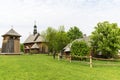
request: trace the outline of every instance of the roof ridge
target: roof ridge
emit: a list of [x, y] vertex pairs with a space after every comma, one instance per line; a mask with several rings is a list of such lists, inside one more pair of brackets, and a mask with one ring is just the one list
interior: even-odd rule
[[40, 35], [41, 34], [37, 33], [34, 39], [35, 42], [37, 39]]
[[18, 36], [22, 36], [18, 33], [12, 28], [13, 29], [11, 29], [5, 34], [3, 36], [7, 35]]

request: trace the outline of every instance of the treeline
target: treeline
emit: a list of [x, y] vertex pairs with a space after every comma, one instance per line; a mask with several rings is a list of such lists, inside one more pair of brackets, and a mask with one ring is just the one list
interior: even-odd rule
[[116, 24], [118, 23], [110, 23], [107, 21], [103, 22], [99, 22], [95, 27], [95, 31], [92, 32], [91, 39], [91, 48], [92, 46], [94, 53], [92, 54], [96, 57], [111, 58], [118, 57], [118, 52], [120, 49], [120, 27]]
[[[54, 50], [58, 52], [61, 50], [68, 44], [72, 42], [72, 44], [71, 47], [71, 55], [84, 56], [90, 54], [91, 51], [91, 54], [95, 57], [110, 58], [114, 58], [118, 56], [118, 52], [120, 49], [120, 29], [118, 25], [116, 24], [118, 23], [110, 23], [107, 21], [103, 21], [105, 22], [100, 22], [95, 26], [95, 30], [93, 31], [89, 37], [89, 42], [86, 42], [83, 40], [75, 42], [73, 42], [71, 41], [75, 41], [73, 40], [78, 39], [83, 37], [83, 34], [78, 27], [74, 26], [70, 28], [67, 32], [65, 31], [64, 26], [60, 26], [57, 30], [51, 27], [48, 27], [48, 29], [44, 31], [43, 31], [41, 35], [49, 42], [48, 44], [50, 52], [52, 52]], [[89, 43], [90, 45], [87, 44]]]
[[76, 39], [83, 37], [83, 34], [81, 30], [80, 32], [80, 29], [76, 26], [71, 27], [66, 33], [65, 28], [64, 26], [60, 26], [58, 29], [52, 28], [54, 27], [49, 27], [44, 31], [41, 33], [41, 37], [42, 35], [46, 40], [47, 41], [48, 41], [49, 52], [53, 52], [54, 51], [59, 52], [69, 43]]
[[[79, 41], [75, 42], [72, 42], [73, 41], [76, 39], [82, 38], [83, 36], [83, 34], [81, 30], [76, 26], [71, 27], [68, 31], [65, 31], [65, 27], [64, 26], [60, 26], [58, 29], [52, 28], [54, 27], [49, 27], [44, 31], [41, 33], [41, 37], [42, 35], [48, 43], [49, 51], [50, 52], [57, 51], [55, 52], [60, 52], [66, 45], [70, 43], [71, 43], [72, 41], [71, 49], [71, 53], [72, 55], [83, 56], [88, 55], [90, 52], [91, 50], [91, 54], [95, 57], [109, 58], [113, 58], [117, 56], [118, 56], [118, 50], [120, 50], [120, 29], [118, 25], [116, 24], [118, 23], [110, 23], [107, 21], [103, 21], [105, 22], [100, 22], [95, 26], [95, 30], [93, 31], [89, 37], [90, 38], [89, 42], [86, 43], [84, 40]], [[86, 45], [89, 43], [91, 45]], [[20, 47], [23, 48], [23, 46]], [[23, 50], [22, 48], [21, 50]]]
[[[81, 30], [76, 26], [71, 27], [66, 33], [65, 28], [64, 26], [60, 26], [58, 29], [52, 28], [54, 27], [49, 27], [44, 31], [43, 31], [40, 33], [43, 38], [48, 42], [49, 52], [53, 52], [54, 51], [59, 52], [69, 43], [76, 39], [84, 37], [83, 36], [83, 34]], [[21, 44], [20, 49], [21, 47], [21, 52], [24, 52], [24, 47], [22, 43]]]

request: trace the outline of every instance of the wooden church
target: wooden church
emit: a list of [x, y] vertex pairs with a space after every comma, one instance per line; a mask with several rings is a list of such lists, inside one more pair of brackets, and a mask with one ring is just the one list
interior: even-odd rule
[[24, 46], [24, 53], [36, 53], [34, 54], [43, 53], [48, 53], [48, 47], [47, 43], [48, 43], [37, 31], [37, 27], [35, 24], [34, 27], [33, 34], [30, 34], [26, 40], [25, 39]]
[[3, 39], [2, 48], [1, 52], [7, 54], [16, 54], [20, 53], [20, 39], [21, 35], [17, 33], [14, 29], [10, 29], [6, 34], [2, 35]]

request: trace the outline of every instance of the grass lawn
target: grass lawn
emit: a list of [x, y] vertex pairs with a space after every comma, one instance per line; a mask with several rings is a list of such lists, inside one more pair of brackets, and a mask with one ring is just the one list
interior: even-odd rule
[[70, 63], [67, 61], [63, 60], [59, 61], [56, 59], [55, 60], [51, 57], [53, 56], [49, 56], [41, 54], [39, 55], [9, 55], [11, 56], [5, 55], [1, 55], [0, 58], [0, 80], [119, 80], [120, 78], [120, 63], [119, 61], [113, 62], [115, 61], [110, 62], [112, 61], [93, 61], [94, 65], [93, 64], [93, 68], [90, 68], [87, 62], [82, 62], [74, 61], [71, 63]]

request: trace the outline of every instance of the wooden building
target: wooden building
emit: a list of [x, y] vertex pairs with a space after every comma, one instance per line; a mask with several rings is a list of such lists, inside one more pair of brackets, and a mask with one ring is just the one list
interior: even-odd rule
[[24, 53], [48, 53], [48, 48], [47, 44], [48, 42], [38, 33], [37, 32], [37, 27], [35, 24], [34, 27], [33, 34], [29, 35], [27, 39], [25, 40], [24, 45]]
[[4, 53], [6, 53], [11, 54], [9, 53], [13, 54], [17, 54], [20, 53], [20, 39], [21, 35], [17, 33], [14, 29], [10, 29], [6, 34], [2, 35], [3, 39], [2, 48], [1, 52]]
[[69, 59], [71, 55], [71, 47], [74, 42], [79, 41], [85, 41], [88, 45], [89, 47], [90, 45], [90, 37], [88, 35], [87, 37], [85, 33], [83, 36], [83, 38], [76, 39], [64, 47], [63, 50], [64, 54], [66, 59]]

